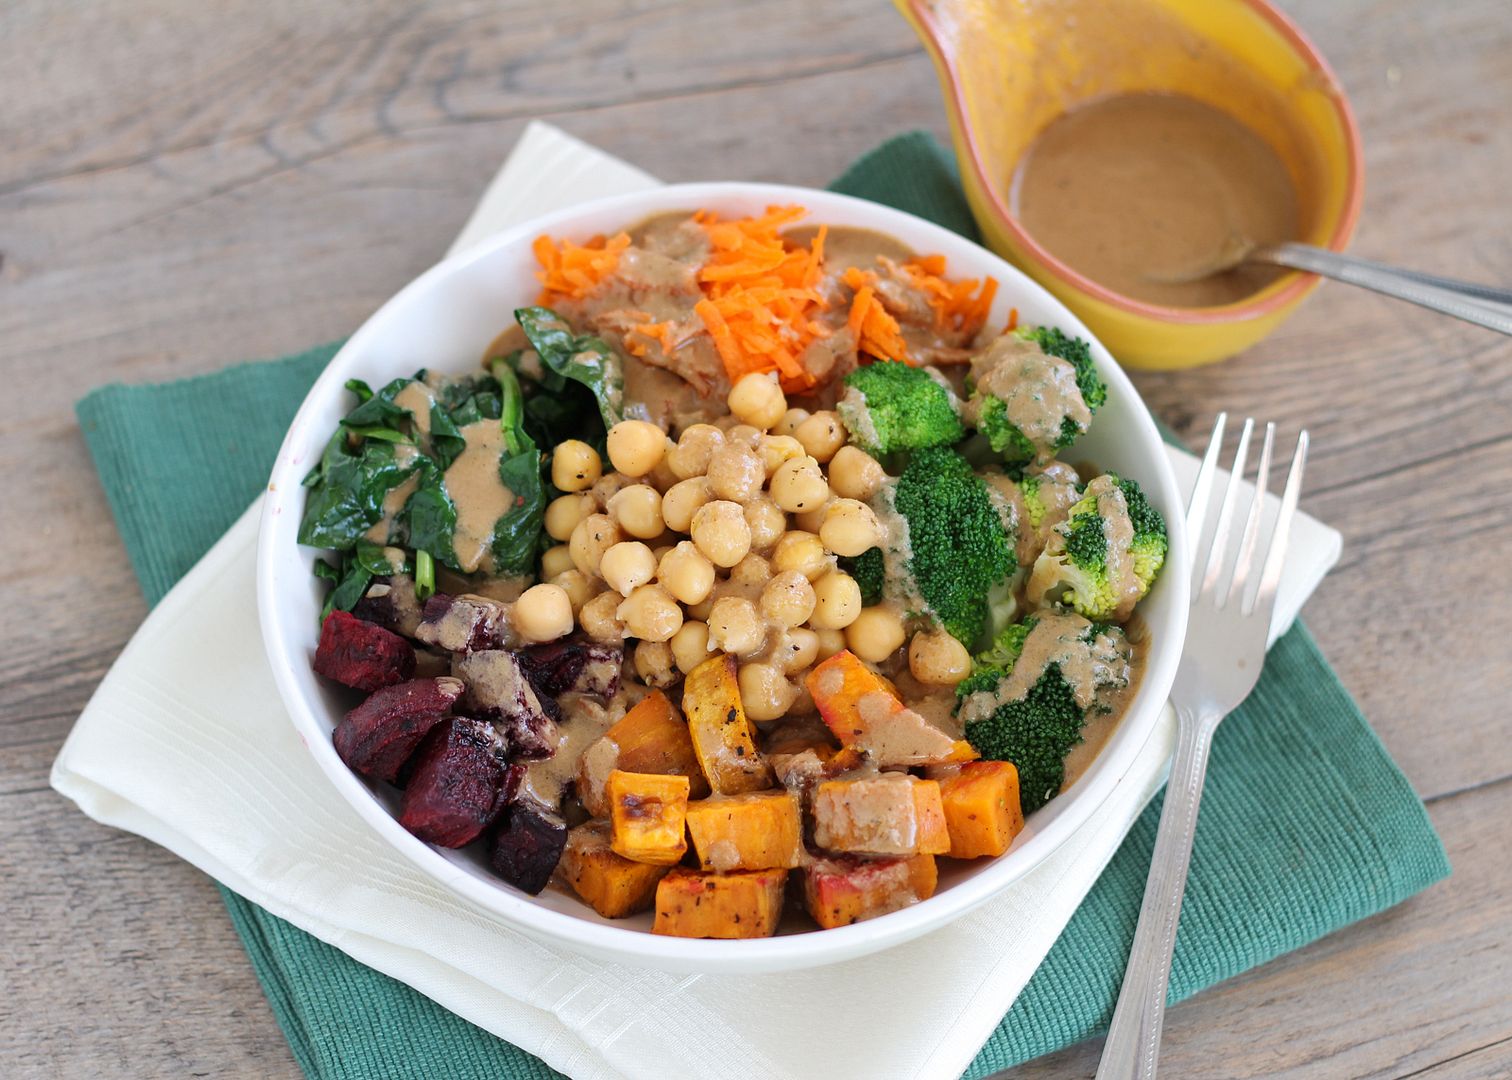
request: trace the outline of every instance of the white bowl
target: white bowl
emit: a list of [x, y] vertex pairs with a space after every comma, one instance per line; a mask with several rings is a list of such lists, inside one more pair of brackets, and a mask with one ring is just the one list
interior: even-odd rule
[[1015, 307], [1023, 324], [1052, 324], [1092, 340], [1089, 330], [1045, 290], [992, 253], [934, 224], [867, 201], [810, 189], [761, 184], [710, 183], [673, 186], [595, 201], [528, 222], [428, 271], [391, 299], [354, 334], [318, 379], [299, 411], [279, 451], [263, 510], [257, 568], [259, 610], [266, 649], [284, 703], [311, 753], [337, 790], [374, 829], [426, 874], [516, 930], [596, 958], [688, 972], [762, 972], [813, 967], [872, 953], [917, 937], [985, 903], [1027, 873], [1075, 831], [1118, 785], [1154, 727], [1173, 680], [1185, 631], [1190, 557], [1181, 508], [1183, 503], [1152, 418], [1123, 371], [1094, 339], [1093, 349], [1109, 398], [1071, 454], [1137, 480], [1170, 525], [1170, 547], [1163, 575], [1140, 609], [1151, 636], [1145, 673], [1125, 718], [1090, 770], [1062, 795], [1034, 814], [1004, 857], [967, 863], [944, 862], [934, 898], [880, 918], [832, 930], [785, 933], [763, 940], [694, 940], [652, 935], [649, 915], [614, 921], [602, 919], [574, 897], [551, 889], [531, 898], [493, 875], [481, 851], [437, 849], [411, 836], [397, 822], [397, 791], [359, 778], [339, 760], [330, 738], [345, 699], [311, 671], [324, 588], [310, 572], [318, 553], [295, 542], [305, 495], [300, 483], [352, 402], [342, 384], [357, 376], [376, 386], [424, 367], [447, 371], [471, 371], [487, 345], [538, 292], [531, 241], [543, 232], [582, 240], [596, 234], [610, 234], [658, 212], [707, 208], [725, 215], [750, 215], [776, 203], [806, 206], [810, 222], [869, 228], [895, 236], [918, 252], [944, 254], [952, 277], [996, 277], [1000, 284], [990, 319], [1000, 326]]

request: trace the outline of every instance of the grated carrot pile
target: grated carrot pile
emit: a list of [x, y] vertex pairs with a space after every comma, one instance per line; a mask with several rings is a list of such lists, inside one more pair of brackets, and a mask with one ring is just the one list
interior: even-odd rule
[[908, 361], [907, 347], [902, 337], [898, 322], [884, 307], [875, 290], [878, 276], [874, 273], [850, 266], [842, 276], [842, 281], [854, 290], [847, 326], [856, 340], [858, 351], [880, 359]]
[[911, 257], [901, 265], [910, 284], [924, 294], [934, 312], [936, 331], [956, 331], [970, 338], [986, 323], [997, 288], [997, 282], [994, 278], [945, 281], [946, 259], [940, 255]]
[[556, 242], [544, 235], [534, 240], [532, 248], [542, 268], [536, 275], [543, 287], [537, 303], [548, 307], [561, 298], [580, 299], [617, 268], [621, 254], [631, 244], [629, 235], [622, 232], [608, 239], [598, 235], [580, 246], [566, 240]]

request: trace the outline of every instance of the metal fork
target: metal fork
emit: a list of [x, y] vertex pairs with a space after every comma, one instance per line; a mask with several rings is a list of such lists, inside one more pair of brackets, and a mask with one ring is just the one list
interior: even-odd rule
[[1266, 489], [1275, 435], [1274, 423], [1265, 426], [1254, 495], [1241, 528], [1234, 528], [1240, 489], [1255, 424], [1246, 418], [1210, 542], [1203, 544], [1227, 414], [1219, 414], [1189, 502], [1186, 526], [1194, 547], [1192, 602], [1186, 645], [1170, 697], [1178, 719], [1177, 742], [1139, 920], [1118, 1002], [1097, 1072], [1098, 1080], [1151, 1080], [1155, 1075], [1173, 951], [1212, 738], [1221, 720], [1246, 699], [1255, 686], [1263, 664], [1289, 534], [1299, 498], [1308, 443], [1307, 431], [1300, 433], [1260, 574], [1255, 573]]

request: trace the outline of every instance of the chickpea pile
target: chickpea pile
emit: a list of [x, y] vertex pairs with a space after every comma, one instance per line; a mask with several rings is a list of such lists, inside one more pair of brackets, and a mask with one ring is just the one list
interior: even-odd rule
[[889, 602], [864, 608], [858, 583], [838, 566], [837, 557], [856, 557], [885, 541], [882, 526], [869, 503], [887, 479], [879, 462], [847, 441], [846, 431], [835, 412], [790, 408], [774, 375], [748, 374], [736, 382], [726, 399], [730, 412], [711, 424], [692, 424], [675, 442], [653, 423], [626, 419], [607, 432], [608, 464], [586, 443], [570, 439], [556, 447], [551, 464], [552, 483], [564, 493], [546, 508], [545, 530], [556, 543], [542, 558], [542, 583], [526, 591], [515, 604], [515, 629], [530, 641], [554, 640], [579, 627], [597, 641], [637, 640], [633, 660], [638, 675], [649, 686], [667, 686], [719, 650], [738, 658], [741, 699], [750, 718], [761, 723], [813, 710], [802, 680], [810, 666], [845, 648], [871, 663], [883, 663], [906, 645], [909, 669], [922, 684], [952, 686], [970, 671], [970, 656], [962, 645], [942, 630], [909, 634], [901, 611]]

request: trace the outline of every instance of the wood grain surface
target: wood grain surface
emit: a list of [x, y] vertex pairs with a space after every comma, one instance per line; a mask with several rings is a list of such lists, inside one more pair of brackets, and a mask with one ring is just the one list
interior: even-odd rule
[[[915, 126], [945, 132], [934, 74], [907, 28], [884, 0], [714, 0], [688, 5], [617, 2], [146, 0], [125, 4], [8, 0], [0, 6], [0, 459], [6, 646], [0, 653], [0, 900], [7, 940], [0, 957], [0, 1076], [295, 1076], [296, 1068], [209, 881], [157, 847], [91, 823], [47, 787], [47, 769], [75, 715], [145, 613], [71, 409], [96, 384], [168, 379], [341, 337], [442, 251], [529, 117], [543, 117], [669, 180], [744, 178], [820, 185], [881, 138]], [[1169, 1014], [1163, 1065], [1170, 1076], [1483, 1077], [1512, 1075], [1512, 734], [1502, 697], [1512, 666], [1512, 342], [1412, 308], [1332, 285], [1271, 339], [1236, 361], [1195, 372], [1136, 376], [1152, 407], [1185, 434], [1199, 433], [1217, 408], [1244, 410], [1314, 434], [1307, 509], [1344, 531], [1345, 557], [1305, 614], [1338, 671], [1418, 790], [1451, 851], [1455, 877], [1403, 905], [1204, 994]], [[1287, 0], [1351, 92], [1366, 142], [1368, 191], [1355, 251], [1437, 272], [1512, 284], [1512, 22], [1504, 0], [1432, 5], [1405, 0]], [[1024, 1078], [1091, 1074], [1095, 1041], [1019, 1069]]]

